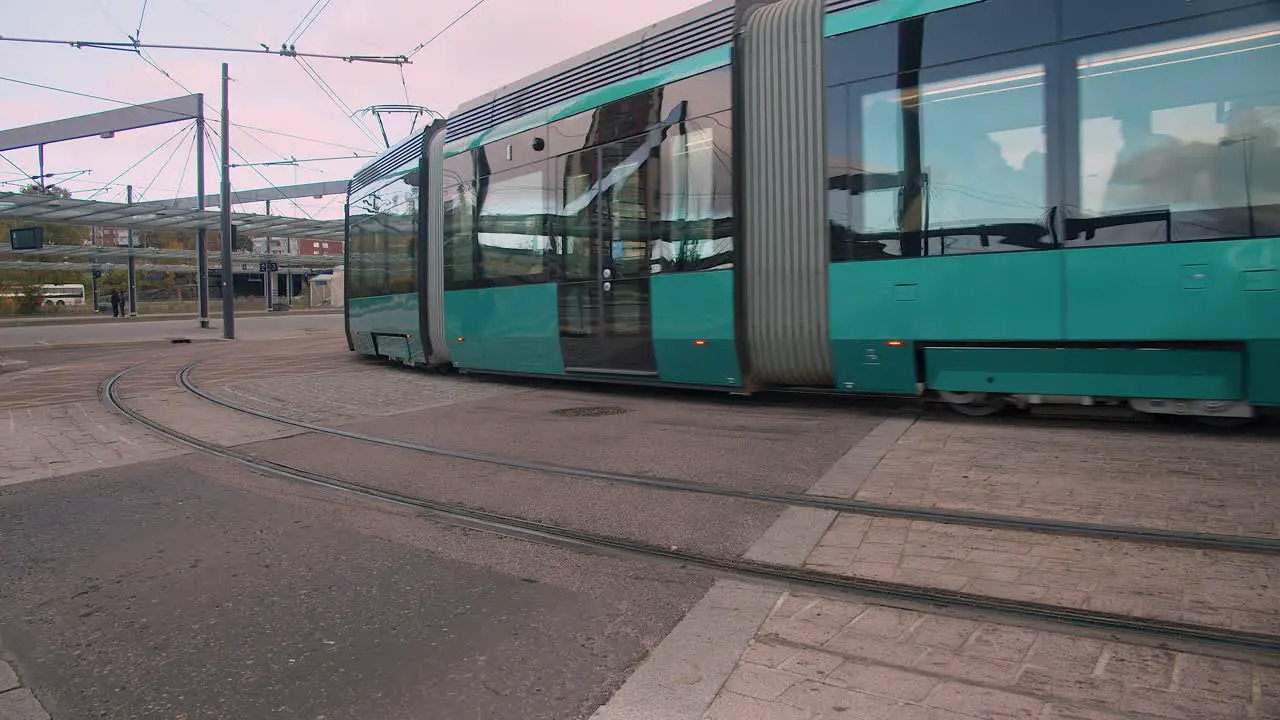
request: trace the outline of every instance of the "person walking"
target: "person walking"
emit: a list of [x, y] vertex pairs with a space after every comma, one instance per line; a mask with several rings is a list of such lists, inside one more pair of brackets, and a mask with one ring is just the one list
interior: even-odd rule
[[110, 297], [112, 307], [113, 317], [119, 317], [121, 309], [121, 296], [118, 290], [113, 290]]

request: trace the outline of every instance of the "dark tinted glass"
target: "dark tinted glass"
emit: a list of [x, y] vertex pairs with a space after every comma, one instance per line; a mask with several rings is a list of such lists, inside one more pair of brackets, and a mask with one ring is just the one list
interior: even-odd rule
[[1164, 22], [1183, 19], [1218, 11], [1252, 5], [1269, 5], [1280, 16], [1280, 4], [1271, 0], [1061, 0], [1063, 39], [1069, 39], [1133, 28]]
[[724, 67], [621, 99], [592, 110], [553, 123], [543, 132], [549, 143], [549, 154], [559, 156], [585, 148], [622, 140], [642, 133], [651, 127], [675, 120], [695, 118], [727, 109], [731, 106], [731, 70]]
[[[1057, 40], [1056, 13], [1058, 0], [984, 0], [980, 2], [925, 16], [924, 22], [923, 65], [928, 66], [953, 62], [1053, 43]], [[1126, 4], [1132, 0], [1113, 0], [1113, 4]]]
[[589, 138], [595, 117], [595, 111], [578, 114], [555, 122], [546, 127], [545, 133], [549, 146], [548, 151], [551, 156], [560, 156], [583, 149], [588, 146]]
[[547, 140], [547, 130], [544, 126], [535, 129], [493, 142], [483, 147], [489, 174], [497, 173], [539, 162], [544, 161], [550, 156], [549, 149], [544, 145], [542, 150], [534, 150], [535, 139]]
[[[1145, 30], [1078, 44], [1076, 68], [1079, 96], [1079, 207], [1073, 210], [1065, 242], [1084, 246], [1280, 235], [1280, 73], [1280, 17], [1273, 21], [1208, 32], [1200, 22], [1161, 27], [1159, 33]], [[1189, 34], [1170, 39], [1170, 30], [1185, 28]]]
[[666, 85], [662, 93], [663, 102], [661, 116], [665, 118], [671, 115], [677, 104], [684, 102], [688, 105], [683, 112], [685, 117], [699, 117], [729, 109], [732, 105], [732, 70], [726, 66]]
[[443, 184], [447, 186], [471, 182], [474, 178], [473, 161], [471, 153], [467, 152], [443, 159]]
[[857, 118], [850, 117], [848, 108], [850, 90], [848, 86], [828, 88], [826, 100], [827, 116], [828, 192], [829, 230], [833, 248], [845, 249], [852, 229], [852, 196], [849, 191], [849, 184], [855, 167], [850, 140], [851, 133], [855, 130]]
[[[1057, 34], [1056, 0], [986, 0], [975, 4], [831, 37], [825, 40], [826, 84], [830, 86], [931, 66], [1048, 44], [1055, 41]], [[900, 58], [900, 49], [921, 47], [919, 55], [909, 52]]]
[[826, 81], [828, 85], [841, 85], [858, 80], [892, 74], [898, 71], [898, 32], [896, 24], [888, 24], [826, 38], [824, 42]]

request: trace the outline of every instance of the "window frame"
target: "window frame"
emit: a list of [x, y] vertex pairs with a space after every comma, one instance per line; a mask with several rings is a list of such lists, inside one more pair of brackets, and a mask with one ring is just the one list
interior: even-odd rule
[[[1063, 143], [1068, 133], [1064, 120], [1061, 88], [1064, 72], [1064, 55], [1059, 45], [1041, 45], [908, 70], [890, 75], [882, 75], [826, 88], [827, 93], [839, 92], [843, 94], [844, 115], [846, 119], [844, 144], [848, 148], [850, 165], [863, 160], [861, 101], [867, 96], [896, 89], [899, 77], [907, 73], [915, 73], [923, 85], [980, 76], [1031, 65], [1044, 67], [1044, 85], [1042, 93], [1045, 142], [1045, 185], [1043, 222], [1048, 231], [1049, 246], [1041, 248], [1005, 249], [988, 252], [965, 252], [970, 255], [1021, 253], [1061, 249], [1060, 209], [1063, 203]], [[937, 255], [870, 257], [857, 257], [857, 252], [841, 250], [831, 229], [831, 214], [829, 206], [827, 224], [832, 263], [898, 260], [924, 260], [959, 256]], [[846, 192], [849, 218], [853, 217], [853, 193]], [[832, 130], [829, 126], [825, 141], [830, 154]], [[844, 176], [849, 184], [856, 175], [848, 171]], [[828, 183], [837, 176], [831, 175], [828, 153]], [[927, 246], [927, 236], [921, 240]]]
[[1067, 235], [1069, 222], [1082, 216], [1083, 179], [1081, 175], [1083, 145], [1081, 135], [1084, 120], [1080, 114], [1080, 84], [1078, 80], [1078, 62], [1082, 57], [1168, 42], [1280, 20], [1274, 5], [1255, 5], [1235, 9], [1225, 10], [1059, 42], [1060, 124], [1063, 129], [1062, 150], [1060, 157], [1062, 193], [1058, 214], [1058, 232], [1061, 249], [1069, 250], [1232, 241], [1271, 237], [1267, 234], [1177, 240], [1169, 239], [1135, 243], [1110, 243], [1082, 240]]

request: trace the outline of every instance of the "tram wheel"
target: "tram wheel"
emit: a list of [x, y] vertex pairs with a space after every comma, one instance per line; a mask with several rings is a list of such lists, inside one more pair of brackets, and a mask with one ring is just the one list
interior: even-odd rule
[[952, 410], [960, 414], [971, 417], [981, 417], [993, 415], [1003, 410], [1007, 406], [1001, 399], [991, 397], [985, 393], [957, 392], [943, 392], [939, 394]]

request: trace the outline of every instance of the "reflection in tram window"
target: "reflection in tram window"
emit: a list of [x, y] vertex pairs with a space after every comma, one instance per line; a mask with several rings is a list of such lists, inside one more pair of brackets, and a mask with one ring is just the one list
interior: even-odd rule
[[732, 267], [733, 236], [732, 189], [732, 164], [728, 112], [682, 123], [671, 129], [661, 147], [661, 241], [653, 244], [651, 258], [653, 272], [679, 272]]
[[371, 297], [415, 292], [417, 285], [416, 243], [418, 226], [418, 199], [417, 174], [416, 170], [382, 186], [355, 196], [349, 207], [349, 267], [348, 293], [349, 297]]
[[489, 176], [483, 195], [479, 197], [480, 215], [477, 235], [481, 258], [481, 276], [500, 284], [545, 281], [547, 270], [545, 260], [550, 244], [545, 228], [547, 205], [543, 182], [542, 162], [510, 172]]
[[452, 290], [470, 288], [475, 279], [474, 207], [474, 184], [457, 182], [457, 177], [446, 171], [442, 198], [443, 206], [443, 266], [445, 289]]
[[1066, 243], [1086, 246], [1280, 235], [1280, 73], [1280, 23], [1269, 23], [1236, 30], [1080, 57], [1077, 67], [1080, 97], [1080, 208], [1067, 233]]
[[[884, 80], [853, 84], [850, 106], [860, 113], [848, 158], [839, 161], [850, 168], [847, 175], [831, 179], [831, 191], [842, 190], [853, 200], [831, 216], [834, 260], [954, 255], [981, 252], [1038, 249], [1052, 246], [1045, 222], [1048, 207], [1045, 158], [1044, 69], [1037, 65], [957, 77], [953, 67], [920, 72], [925, 82], [916, 88], [888, 89]], [[914, 138], [903, 117], [918, 116], [918, 133]], [[952, 77], [930, 81], [944, 72]]]

